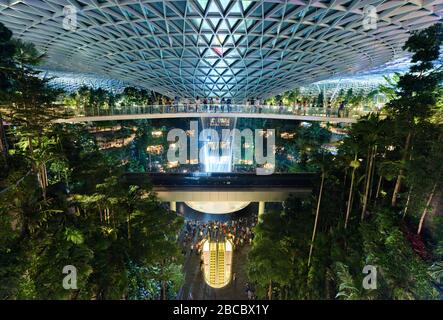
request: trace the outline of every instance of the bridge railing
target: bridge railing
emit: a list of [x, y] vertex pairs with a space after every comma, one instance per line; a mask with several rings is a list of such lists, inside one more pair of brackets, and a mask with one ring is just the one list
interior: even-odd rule
[[216, 104], [202, 104], [198, 105], [192, 104], [179, 104], [177, 105], [158, 105], [136, 106], [126, 106], [114, 107], [106, 109], [100, 109], [92, 108], [82, 109], [67, 107], [67, 113], [75, 117], [87, 117], [108, 116], [131, 115], [154, 114], [172, 114], [176, 113], [187, 114], [217, 113], [242, 114], [262, 114], [303, 116], [320, 117], [347, 118], [356, 119], [369, 113], [374, 110], [367, 108], [357, 108], [340, 110], [336, 108], [302, 107], [282, 106], [260, 105]]

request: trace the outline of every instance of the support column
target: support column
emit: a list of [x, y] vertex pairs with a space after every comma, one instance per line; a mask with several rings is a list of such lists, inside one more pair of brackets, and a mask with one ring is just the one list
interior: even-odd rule
[[176, 212], [176, 202], [175, 201], [171, 201], [170, 204], [170, 210]]
[[261, 222], [264, 214], [265, 212], [265, 203], [264, 201], [260, 201], [259, 203], [258, 214], [258, 221]]

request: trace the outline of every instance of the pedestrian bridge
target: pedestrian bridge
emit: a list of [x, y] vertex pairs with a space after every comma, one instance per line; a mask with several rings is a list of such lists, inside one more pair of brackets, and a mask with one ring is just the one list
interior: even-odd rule
[[373, 111], [369, 109], [356, 109], [340, 111], [335, 108], [307, 108], [301, 107], [279, 106], [221, 105], [152, 105], [148, 106], [135, 106], [93, 110], [77, 109], [66, 107], [66, 116], [62, 119], [55, 120], [58, 123], [72, 123], [123, 120], [182, 118], [227, 118], [231, 117], [244, 118], [267, 119], [309, 121], [327, 122], [336, 123], [355, 123], [361, 117]]
[[303, 196], [309, 195], [312, 190], [312, 181], [317, 175], [308, 173], [282, 174], [275, 174], [263, 176], [252, 173], [193, 173], [189, 174], [173, 173], [127, 173], [124, 177], [126, 182], [136, 185], [148, 181], [152, 184], [153, 190], [157, 195], [160, 201], [165, 202], [237, 202], [283, 202], [292, 194]]

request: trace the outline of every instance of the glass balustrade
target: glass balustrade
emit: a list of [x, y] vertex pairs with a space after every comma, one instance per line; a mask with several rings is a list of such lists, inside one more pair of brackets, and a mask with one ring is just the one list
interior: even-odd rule
[[116, 116], [123, 115], [165, 114], [222, 114], [262, 114], [295, 116], [318, 117], [343, 118], [355, 119], [377, 110], [366, 108], [356, 108], [341, 110], [334, 108], [300, 107], [277, 106], [263, 105], [256, 106], [232, 104], [217, 104], [208, 105], [202, 104], [198, 105], [192, 104], [186, 105], [180, 104], [178, 105], [158, 105], [136, 106], [125, 106], [102, 109], [93, 108], [89, 109], [76, 109], [67, 107], [67, 112], [68, 116], [83, 117]]

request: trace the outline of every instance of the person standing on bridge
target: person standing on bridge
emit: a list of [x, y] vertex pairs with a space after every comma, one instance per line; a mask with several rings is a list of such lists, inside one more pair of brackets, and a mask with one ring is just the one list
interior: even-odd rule
[[207, 112], [209, 108], [208, 105], [208, 99], [205, 97], [203, 100], [203, 109], [208, 109], [206, 110]]
[[214, 107], [215, 112], [217, 112], [220, 106], [220, 99], [221, 98], [217, 97], [215, 99], [215, 109]]
[[232, 102], [231, 98], [228, 98], [227, 101], [227, 111], [229, 114], [231, 106]]
[[174, 101], [174, 105], [172, 110], [174, 111], [172, 112], [177, 112], [178, 110], [179, 100], [180, 100], [178, 96], [175, 96]]
[[255, 110], [254, 110], [257, 114], [257, 112], [260, 113], [261, 113], [260, 105], [261, 107], [260, 99], [256, 98], [255, 101]]
[[194, 111], [198, 112], [199, 111], [201, 102], [199, 96], [197, 96], [195, 100], [195, 108], [196, 110]]
[[303, 115], [305, 116], [308, 110], [308, 101], [305, 100], [303, 103]]
[[189, 100], [186, 96], [183, 100], [183, 111], [186, 111], [184, 112], [188, 111], [189, 107]]
[[208, 112], [211, 113], [212, 111], [212, 107], [214, 103], [214, 101], [213, 97], [210, 97], [208, 103]]
[[251, 107], [251, 112], [254, 113], [255, 113], [255, 99], [253, 98], [250, 99]]
[[279, 114], [281, 114], [283, 110], [283, 102], [281, 98], [278, 100], [278, 106]]

